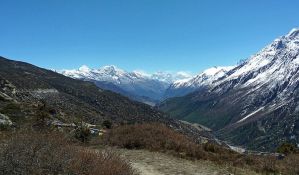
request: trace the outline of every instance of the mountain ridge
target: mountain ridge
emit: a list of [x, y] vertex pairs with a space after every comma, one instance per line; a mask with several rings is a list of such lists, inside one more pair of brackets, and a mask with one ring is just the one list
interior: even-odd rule
[[117, 67], [113, 65], [108, 66], [104, 66], [98, 69], [91, 69], [85, 65], [82, 65], [79, 69], [75, 70], [69, 70], [57, 71], [66, 76], [77, 79], [94, 82], [98, 87], [116, 92], [126, 96], [134, 100], [142, 102], [153, 105], [160, 101], [164, 96], [165, 91], [172, 82], [179, 79], [184, 79], [192, 76], [188, 74], [183, 72], [178, 72], [174, 74], [169, 73], [160, 71], [152, 74], [148, 74], [140, 71], [136, 71], [128, 72]]
[[215, 66], [205, 70], [192, 78], [181, 80], [176, 81], [169, 86], [165, 93], [164, 97], [167, 98], [184, 96], [197, 90], [207, 88], [212, 85], [213, 82], [222, 77], [229, 71], [235, 67], [236, 66], [231, 66], [223, 67]]
[[93, 83], [70, 78], [50, 70], [45, 69], [23, 62], [10, 60], [0, 56], [0, 112], [2, 120], [9, 123], [12, 122], [15, 127], [20, 128], [33, 127], [39, 121], [44, 121], [48, 124], [52, 122], [67, 123], [85, 122], [97, 125], [101, 125], [103, 121], [108, 120], [112, 122], [116, 125], [124, 124], [145, 123], [162, 123], [171, 128], [189, 136], [199, 142], [203, 141], [204, 138], [214, 138], [211, 134], [203, 130], [199, 131], [198, 129], [174, 119], [168, 117], [165, 113], [158, 111], [152, 107], [143, 103], [133, 101], [126, 97], [111, 91], [101, 89]]
[[158, 107], [166, 112], [170, 112], [174, 117], [203, 124], [216, 130], [219, 136], [236, 144], [262, 150], [272, 149], [285, 141], [299, 143], [299, 122], [298, 111], [299, 101], [298, 102], [299, 93], [299, 29], [294, 29], [286, 35], [278, 38], [264, 48], [259, 52], [231, 70], [224, 76], [213, 82], [211, 87], [204, 89], [200, 89], [183, 97], [179, 97], [167, 100]]
[[134, 100], [148, 104], [153, 106], [166, 99], [173, 97], [182, 96], [192, 92], [201, 87], [207, 86], [225, 74], [236, 66], [229, 66], [225, 67], [215, 66], [207, 69], [203, 71], [197, 75], [192, 75], [185, 72], [169, 73], [161, 71], [152, 74], [148, 74], [140, 71], [136, 71], [128, 72], [121, 69], [113, 65], [108, 66], [104, 66], [98, 69], [91, 69], [85, 65], [82, 65], [79, 69], [56, 71], [64, 75], [75, 79], [79, 79], [95, 83], [98, 87], [118, 93], [126, 96]]

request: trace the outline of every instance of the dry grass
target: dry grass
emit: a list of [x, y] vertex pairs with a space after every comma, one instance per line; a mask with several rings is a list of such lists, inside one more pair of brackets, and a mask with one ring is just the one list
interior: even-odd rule
[[104, 136], [104, 142], [109, 145], [129, 149], [145, 149], [153, 151], [157, 151], [168, 152], [175, 154], [182, 157], [198, 159], [214, 160], [227, 159], [229, 160], [239, 155], [239, 154], [214, 144], [209, 143], [200, 145], [195, 143], [191, 139], [186, 136], [171, 129], [162, 124], [154, 123], [149, 124], [144, 124], [126, 125], [117, 127], [111, 130], [106, 134]]
[[297, 155], [291, 155], [282, 160], [278, 160], [273, 156], [265, 156], [245, 155], [239, 154], [230, 150], [211, 143], [203, 144], [201, 145], [197, 144], [187, 137], [169, 128], [162, 124], [152, 123], [150, 124], [140, 124], [119, 126], [109, 131], [103, 138], [105, 144], [122, 148], [131, 149], [146, 149], [152, 151], [166, 152], [179, 157], [190, 159], [196, 159], [209, 160], [223, 165], [227, 165], [232, 167], [247, 168], [263, 174], [277, 173], [281, 172], [288, 175], [298, 174], [299, 156]]
[[121, 148], [132, 149], [146, 149], [152, 151], [157, 151], [170, 153], [183, 158], [194, 159], [210, 160], [219, 163], [229, 162], [231, 163], [240, 164], [240, 159], [243, 156], [230, 150], [214, 144], [208, 143], [200, 145], [194, 142], [188, 137], [169, 128], [162, 124], [154, 123], [149, 124], [145, 124], [127, 125], [117, 127], [111, 130], [104, 136], [104, 143], [113, 146], [117, 146]]
[[290, 175], [298, 175], [299, 173], [299, 154], [293, 154], [289, 155], [284, 159], [280, 161], [277, 161], [277, 169], [281, 171], [279, 172], [283, 172], [283, 174]]
[[111, 130], [105, 135], [104, 139], [109, 145], [118, 146], [123, 148], [132, 149], [147, 149], [153, 151], [163, 151], [161, 150], [167, 151], [172, 150], [181, 153], [192, 149], [193, 146], [198, 146], [191, 142], [189, 138], [170, 129], [161, 124], [138, 124], [136, 125], [126, 125], [115, 128]]
[[54, 133], [47, 134], [29, 133], [24, 134], [18, 134], [13, 136], [7, 140], [1, 140], [0, 151], [0, 174], [64, 174], [109, 175], [131, 175], [135, 174], [134, 171], [129, 164], [112, 151], [94, 152], [83, 149], [85, 148], [72, 146], [72, 144], [66, 141], [60, 134]]
[[130, 164], [121, 159], [119, 155], [114, 152], [110, 150], [106, 150], [102, 152], [96, 152], [89, 150], [81, 151], [83, 150], [81, 150], [70, 163], [70, 168], [71, 172], [74, 172], [74, 174], [79, 174], [76, 172], [80, 172], [80, 174], [97, 175], [129, 175], [136, 174], [132, 168], [131, 168]]

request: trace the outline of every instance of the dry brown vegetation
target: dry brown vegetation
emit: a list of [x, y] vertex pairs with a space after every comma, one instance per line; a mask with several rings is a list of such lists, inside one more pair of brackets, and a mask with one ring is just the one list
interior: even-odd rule
[[135, 174], [134, 171], [128, 163], [120, 158], [117, 154], [111, 151], [96, 152], [85, 149], [85, 148], [73, 146], [63, 138], [62, 134], [52, 133], [43, 134], [33, 133], [22, 134], [18, 133], [8, 139], [1, 140], [0, 151], [0, 174], [72, 174], [101, 175], [131, 175]]
[[187, 137], [169, 128], [162, 124], [153, 123], [151, 124], [145, 124], [125, 125], [114, 128], [107, 133], [104, 137], [105, 144], [122, 148], [133, 149], [145, 149], [155, 151], [166, 152], [179, 157], [190, 159], [196, 159], [209, 160], [220, 164], [224, 164], [233, 167], [238, 167], [251, 169], [261, 173], [278, 173], [280, 172], [284, 174], [291, 175], [299, 174], [298, 168], [299, 162], [299, 155], [291, 155], [282, 160], [278, 160], [273, 156], [242, 155], [217, 145], [209, 143], [201, 145], [197, 144]]

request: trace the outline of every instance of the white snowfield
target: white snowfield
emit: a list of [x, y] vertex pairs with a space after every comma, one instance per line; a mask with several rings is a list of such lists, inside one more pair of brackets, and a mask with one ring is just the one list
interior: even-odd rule
[[163, 82], [167, 83], [171, 83], [177, 80], [189, 78], [193, 75], [187, 72], [181, 71], [174, 73], [159, 71], [152, 74], [147, 73], [143, 71], [138, 70], [130, 72], [128, 72], [117, 67], [113, 65], [108, 66], [104, 66], [98, 69], [92, 69], [85, 65], [84, 65], [79, 68], [79, 69], [69, 70], [64, 70], [59, 72], [62, 73], [62, 74], [73, 78], [80, 79], [87, 79], [99, 81], [106, 81], [119, 84], [124, 83], [133, 83], [137, 81], [151, 80], [154, 81], [154, 80]]

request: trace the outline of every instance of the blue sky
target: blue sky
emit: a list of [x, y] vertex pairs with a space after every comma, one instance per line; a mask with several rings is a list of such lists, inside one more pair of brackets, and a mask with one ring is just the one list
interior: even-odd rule
[[293, 0], [207, 0], [66, 0], [0, 0], [0, 55], [13, 59], [25, 61], [45, 68], [64, 69], [77, 68], [83, 64], [96, 68], [105, 65], [116, 65], [121, 68], [128, 70], [140, 69], [150, 72], [161, 70], [174, 71], [184, 70], [198, 72], [206, 68], [218, 65], [223, 66], [236, 64], [241, 59], [245, 59], [256, 52], [276, 38], [287, 33], [293, 28], [299, 26], [299, 0]]

